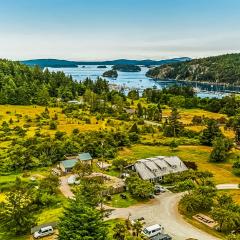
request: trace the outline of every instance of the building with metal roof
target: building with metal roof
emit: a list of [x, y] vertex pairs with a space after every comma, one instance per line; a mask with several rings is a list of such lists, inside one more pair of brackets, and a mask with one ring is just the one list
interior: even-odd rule
[[175, 156], [169, 156], [171, 157], [163, 156], [158, 156], [156, 157], [155, 157], [143, 159], [138, 160], [133, 166], [132, 164], [132, 169], [138, 173], [141, 178], [145, 180], [156, 181], [161, 180], [166, 174], [181, 172], [187, 170], [187, 168], [185, 164], [181, 161], [179, 157]]
[[89, 154], [91, 153], [81, 153], [78, 155], [79, 159], [79, 160], [84, 161], [91, 161], [92, 159], [91, 155]]
[[72, 172], [72, 170], [78, 161], [83, 161], [84, 163], [91, 164], [92, 162], [92, 158], [90, 154], [91, 153], [80, 153], [79, 155], [73, 158], [74, 157], [68, 157], [67, 160], [61, 161], [59, 165], [59, 166], [62, 171], [62, 172], [67, 173]]
[[61, 170], [65, 173], [67, 173], [71, 172], [74, 167], [78, 161], [77, 159], [72, 159], [70, 160], [65, 160], [60, 162], [59, 166]]

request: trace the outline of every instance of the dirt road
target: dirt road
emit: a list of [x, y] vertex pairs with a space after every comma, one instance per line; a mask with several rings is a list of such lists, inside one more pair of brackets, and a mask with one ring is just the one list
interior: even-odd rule
[[68, 177], [67, 176], [64, 176], [60, 177], [60, 182], [61, 182], [60, 186], [60, 190], [64, 196], [68, 198], [72, 198], [74, 196], [73, 192], [72, 192], [70, 187], [67, 181]]

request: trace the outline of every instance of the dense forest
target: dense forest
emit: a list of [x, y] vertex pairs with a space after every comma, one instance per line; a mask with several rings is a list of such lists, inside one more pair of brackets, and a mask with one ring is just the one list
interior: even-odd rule
[[27, 105], [32, 104], [45, 105], [53, 98], [56, 100], [58, 98], [64, 101], [70, 100], [76, 97], [81, 91], [81, 84], [73, 80], [71, 76], [67, 76], [62, 72], [49, 72], [48, 69], [44, 70], [40, 69], [38, 66], [30, 67], [20, 63], [6, 60], [0, 60], [0, 104], [10, 104]]
[[220, 83], [240, 85], [240, 54], [228, 54], [224, 55], [199, 59], [194, 59], [190, 61], [178, 63], [170, 64], [163, 65], [149, 70], [145, 75], [152, 78], [161, 79], [172, 79], [194, 81], [208, 82], [215, 83]]

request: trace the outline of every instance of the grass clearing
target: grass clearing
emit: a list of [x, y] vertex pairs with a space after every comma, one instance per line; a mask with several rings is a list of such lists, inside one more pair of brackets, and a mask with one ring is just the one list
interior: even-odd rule
[[38, 215], [37, 224], [39, 225], [51, 222], [55, 222], [58, 221], [60, 216], [62, 215], [63, 211], [63, 207], [58, 207], [60, 208], [56, 208], [50, 209], [52, 208], [45, 209]]
[[132, 197], [130, 193], [126, 192], [124, 192], [127, 198], [126, 199], [122, 199], [120, 195], [121, 194], [115, 194], [111, 196], [112, 198], [112, 200], [106, 202], [107, 205], [116, 208], [127, 208], [127, 207], [141, 203], [145, 203], [149, 200], [139, 200], [135, 198]]
[[[228, 162], [219, 164], [207, 162], [211, 151], [211, 147], [203, 146], [179, 146], [176, 151], [171, 151], [169, 147], [165, 146], [149, 146], [137, 144], [131, 147], [132, 148], [125, 149], [119, 152], [119, 156], [128, 159], [131, 161], [149, 157], [158, 156], [170, 156], [174, 155], [179, 156], [182, 160], [187, 161], [194, 161], [197, 163], [199, 170], [208, 170], [214, 174], [214, 180], [216, 184], [225, 183], [240, 183], [240, 178], [232, 174], [231, 169], [232, 164], [231, 163], [231, 158]], [[232, 155], [238, 154], [239, 151], [235, 151]]]
[[[215, 113], [203, 110], [204, 109], [199, 109], [195, 108], [193, 109], [179, 109], [180, 115], [181, 117], [180, 122], [181, 120], [184, 124], [188, 124], [192, 123], [192, 118], [195, 116], [203, 116], [209, 118], [218, 119], [222, 117], [228, 118], [227, 117], [225, 114]], [[170, 116], [171, 112], [171, 109], [169, 108], [165, 108], [167, 109], [163, 109], [163, 116]]]

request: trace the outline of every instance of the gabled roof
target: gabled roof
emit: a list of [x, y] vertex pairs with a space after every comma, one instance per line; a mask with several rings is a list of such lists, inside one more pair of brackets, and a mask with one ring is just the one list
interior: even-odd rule
[[90, 154], [91, 153], [80, 153], [79, 155], [79, 159], [82, 161], [92, 160], [92, 158]]
[[78, 160], [76, 159], [70, 159], [72, 160], [67, 160], [61, 161], [62, 165], [65, 167], [63, 168], [73, 168], [76, 164]]
[[146, 180], [153, 179], [164, 176], [165, 175], [176, 172], [181, 172], [187, 170], [187, 168], [183, 162], [176, 156], [167, 157], [163, 156], [158, 156], [156, 157], [138, 160], [134, 165], [135, 169], [142, 179]]

